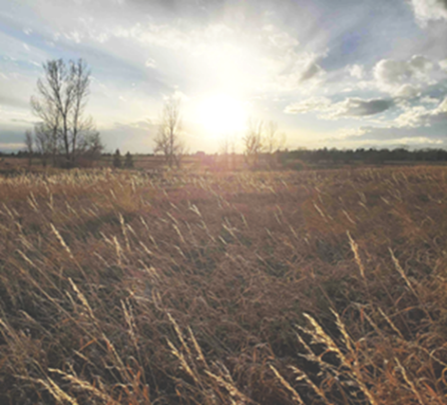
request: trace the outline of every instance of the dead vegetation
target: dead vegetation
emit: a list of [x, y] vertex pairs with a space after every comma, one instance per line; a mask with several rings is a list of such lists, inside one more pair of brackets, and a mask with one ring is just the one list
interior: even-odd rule
[[70, 171], [44, 177], [30, 174], [0, 179], [0, 404], [398, 404], [447, 404], [446, 354], [447, 320], [446, 239], [447, 233], [446, 168], [417, 168], [370, 169], [269, 173], [248, 173], [200, 175], [176, 175], [168, 173], [156, 178], [140, 173], [101, 171]]

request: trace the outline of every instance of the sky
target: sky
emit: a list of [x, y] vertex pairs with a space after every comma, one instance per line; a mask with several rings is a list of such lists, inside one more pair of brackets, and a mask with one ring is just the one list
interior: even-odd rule
[[447, 0], [165, 0], [0, 0], [0, 150], [9, 151], [23, 149], [24, 130], [31, 129], [38, 120], [30, 110], [30, 97], [36, 94], [36, 82], [43, 74], [42, 63], [52, 59], [85, 60], [91, 69], [90, 95], [87, 111], [94, 119], [107, 150], [137, 153], [152, 153], [163, 104], [171, 97], [181, 98], [182, 135], [191, 153], [200, 150], [212, 153], [218, 151], [225, 139], [239, 140], [243, 134], [248, 119], [278, 122], [279, 130], [287, 135], [287, 148], [395, 148], [447, 148]]

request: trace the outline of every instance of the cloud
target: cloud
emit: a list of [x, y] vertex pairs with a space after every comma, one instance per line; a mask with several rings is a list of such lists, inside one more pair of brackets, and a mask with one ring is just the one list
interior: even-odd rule
[[415, 15], [417, 19], [422, 25], [426, 25], [427, 22], [431, 20], [447, 20], [447, 0], [412, 0], [412, 5]]
[[288, 114], [302, 114], [310, 112], [314, 112], [327, 111], [331, 104], [331, 100], [325, 97], [313, 97], [298, 103], [293, 103], [289, 105], [285, 108], [284, 112]]
[[335, 105], [336, 109], [335, 116], [349, 116], [360, 117], [364, 116], [373, 115], [383, 112], [389, 109], [393, 104], [392, 100], [384, 99], [377, 99], [363, 100], [359, 98], [349, 98], [344, 101]]
[[354, 65], [348, 66], [347, 69], [350, 75], [355, 78], [359, 79], [363, 79], [363, 78], [365, 75], [365, 71], [364, 66], [356, 64]]
[[428, 113], [427, 109], [423, 106], [417, 106], [409, 108], [404, 112], [395, 119], [395, 124], [400, 128], [412, 128], [419, 127], [423, 125], [423, 119]]
[[284, 52], [288, 52], [299, 46], [299, 42], [297, 39], [286, 32], [280, 30], [272, 24], [268, 24], [262, 28], [263, 34], [267, 40], [266, 42], [268, 46], [275, 50], [276, 49], [280, 50]]
[[156, 68], [156, 63], [154, 59], [150, 58], [146, 60], [145, 65], [146, 67], [151, 68]]
[[424, 106], [417, 106], [411, 107], [404, 111], [400, 116], [396, 118], [395, 123], [398, 127], [403, 128], [429, 127], [439, 123], [443, 125], [447, 126], [447, 97], [445, 97], [439, 104], [437, 107], [431, 110], [427, 110]]
[[335, 135], [330, 137], [330, 138], [325, 139], [325, 141], [343, 140], [349, 138], [354, 138], [362, 136], [368, 132], [365, 128], [343, 128], [336, 131]]
[[356, 97], [347, 98], [343, 101], [336, 103], [332, 103], [330, 99], [323, 97], [315, 97], [298, 103], [291, 104], [285, 108], [284, 112], [290, 114], [299, 114], [311, 112], [321, 112], [320, 118], [327, 119], [337, 119], [343, 117], [364, 117], [378, 114], [391, 108], [395, 103], [390, 99], [363, 99]]
[[402, 84], [393, 94], [395, 97], [407, 99], [413, 98], [419, 95], [420, 93], [419, 88], [410, 84]]
[[412, 58], [406, 61], [405, 60], [383, 59], [376, 64], [373, 70], [373, 75], [380, 90], [392, 93], [402, 91], [401, 84], [408, 84], [412, 79], [416, 82], [428, 82], [430, 73], [433, 69], [434, 65], [433, 62], [424, 56], [418, 55], [414, 55]]
[[443, 69], [447, 61], [437, 61], [421, 55], [414, 55], [406, 60], [384, 59], [380, 60], [373, 68], [373, 74], [374, 80], [371, 82], [377, 90], [390, 94], [398, 103], [407, 100], [411, 100], [415, 101], [418, 97], [436, 94], [440, 97], [445, 91], [447, 65], [445, 72]]
[[415, 148], [438, 147], [445, 143], [442, 131], [436, 129], [431, 131], [421, 127], [415, 128], [399, 128], [394, 126], [386, 127], [377, 127], [368, 126], [355, 129], [346, 129], [337, 131], [336, 135], [322, 140], [327, 143], [333, 142], [351, 147], [384, 147], [388, 148], [405, 147]]
[[272, 67], [268, 73], [269, 79], [265, 88], [275, 91], [283, 91], [288, 92], [300, 89], [301, 92], [308, 93], [322, 83], [326, 73], [321, 67], [317, 61], [318, 55], [310, 55], [294, 53], [293, 55], [283, 59], [272, 60]]
[[436, 98], [435, 98], [428, 96], [424, 96], [426, 97], [422, 97], [420, 101], [425, 104], [438, 104], [439, 102], [440, 101]]
[[433, 63], [427, 57], [420, 55], [414, 55], [409, 62], [410, 69], [412, 70], [413, 74], [423, 73], [431, 71], [433, 68]]
[[0, 143], [0, 152], [1, 150], [6, 151], [13, 151], [21, 149], [25, 147], [25, 144], [23, 143]]
[[29, 101], [26, 101], [22, 99], [18, 98], [14, 96], [11, 96], [0, 94], [0, 106], [7, 106], [21, 108], [29, 108]]
[[321, 67], [314, 61], [310, 61], [304, 68], [301, 73], [300, 81], [303, 82], [308, 80], [314, 77], [323, 71], [322, 70]]
[[11, 122], [18, 123], [26, 124], [30, 125], [34, 125], [38, 123], [40, 121], [33, 120], [22, 118], [13, 118], [12, 117]]

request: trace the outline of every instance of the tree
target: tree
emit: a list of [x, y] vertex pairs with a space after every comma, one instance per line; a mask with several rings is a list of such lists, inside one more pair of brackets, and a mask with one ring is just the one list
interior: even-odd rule
[[219, 144], [219, 153], [222, 157], [221, 161], [225, 169], [230, 169], [230, 170], [234, 169], [235, 164], [236, 142], [235, 137], [225, 136]]
[[263, 148], [263, 136], [264, 124], [262, 120], [249, 119], [246, 132], [242, 140], [244, 149], [244, 153], [246, 161], [251, 167], [257, 164], [259, 156]]
[[121, 168], [122, 166], [121, 156], [119, 148], [118, 150], [117, 148], [113, 157], [113, 166], [116, 168]]
[[95, 131], [83, 136], [81, 142], [79, 142], [78, 151], [78, 155], [83, 157], [89, 160], [100, 160], [101, 156], [104, 146], [102, 143], [99, 132]]
[[258, 163], [260, 154], [265, 153], [268, 160], [269, 166], [272, 167], [277, 152], [284, 147], [286, 140], [285, 134], [278, 131], [278, 124], [272, 120], [266, 124], [261, 120], [249, 119], [244, 137], [242, 138], [245, 160], [250, 166], [254, 166]]
[[[53, 143], [52, 133], [46, 129], [43, 123], [37, 123], [34, 128], [35, 143], [37, 151], [41, 157], [43, 166], [46, 167], [49, 155], [54, 152], [55, 147]], [[55, 159], [55, 155], [53, 155], [53, 159]]]
[[26, 148], [28, 155], [28, 166], [31, 166], [32, 162], [33, 152], [33, 139], [31, 131], [27, 130], [25, 133], [25, 142]]
[[155, 144], [154, 153], [163, 153], [166, 163], [171, 167], [175, 164], [176, 166], [180, 166], [182, 156], [185, 151], [185, 147], [180, 138], [181, 125], [180, 104], [180, 99], [172, 97], [165, 102], [165, 103], [159, 125], [157, 137], [155, 139]]
[[278, 126], [277, 122], [271, 121], [267, 124], [266, 128], [264, 142], [264, 151], [269, 154], [272, 154], [284, 147], [286, 142], [286, 134], [278, 132]]
[[278, 129], [278, 125], [275, 121], [270, 121], [266, 127], [264, 138], [263, 140], [264, 152], [268, 154], [268, 158], [270, 167], [272, 167], [275, 163], [275, 156], [278, 157], [277, 152], [279, 152], [281, 148], [283, 148], [286, 142], [286, 135], [283, 133], [279, 133]]
[[[95, 126], [91, 117], [85, 115], [85, 110], [89, 93], [90, 79], [90, 72], [86, 64], [83, 60], [65, 62], [61, 59], [48, 61], [43, 66], [45, 76], [37, 81], [37, 96], [31, 98], [31, 106], [33, 111], [41, 120], [43, 127], [39, 128], [40, 132], [45, 131], [47, 139], [52, 138], [53, 157], [60, 153], [65, 157], [67, 166], [74, 166], [78, 158], [88, 151], [87, 145], [93, 145], [97, 148], [101, 143], [99, 139], [99, 133], [95, 130]], [[95, 143], [90, 141], [95, 138]]]
[[125, 156], [125, 158], [124, 167], [129, 169], [134, 167], [134, 164], [132, 154], [131, 156], [130, 152], [127, 152]]

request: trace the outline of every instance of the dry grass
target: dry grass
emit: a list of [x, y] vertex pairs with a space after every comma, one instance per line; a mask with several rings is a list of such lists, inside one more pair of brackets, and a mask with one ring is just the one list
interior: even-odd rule
[[0, 404], [422, 404], [447, 404], [447, 249], [446, 168], [410, 168], [340, 170], [293, 173], [165, 174], [155, 179], [138, 172], [75, 171], [48, 176], [26, 175], [0, 180]]

